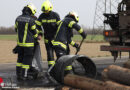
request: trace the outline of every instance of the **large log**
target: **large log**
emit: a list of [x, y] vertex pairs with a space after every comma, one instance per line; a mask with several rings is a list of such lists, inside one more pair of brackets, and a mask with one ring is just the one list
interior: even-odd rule
[[[129, 89], [128, 90], [130, 89], [130, 87], [125, 85], [121, 84], [111, 81], [106, 81], [105, 84], [106, 82], [107, 86], [113, 87], [117, 87], [117, 90], [120, 90], [122, 88], [125, 88], [123, 90]], [[118, 87], [119, 87], [119, 88], [118, 89]], [[120, 87], [121, 87], [121, 88], [120, 88]]]
[[130, 69], [119, 67], [121, 66], [111, 65], [105, 69], [104, 70], [102, 73], [102, 76], [104, 81], [109, 80], [111, 80], [122, 84], [129, 85], [130, 85]]
[[101, 81], [88, 78], [75, 75], [68, 74], [68, 75], [64, 77], [64, 84], [65, 84], [72, 87], [81, 89], [82, 90], [130, 90], [130, 87], [124, 86], [125, 85], [116, 84], [115, 82], [115, 85], [113, 81], [112, 84], [109, 82], [105, 82]]

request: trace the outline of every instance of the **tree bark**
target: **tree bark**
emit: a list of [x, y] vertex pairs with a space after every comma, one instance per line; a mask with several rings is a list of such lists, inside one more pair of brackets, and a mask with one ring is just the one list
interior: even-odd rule
[[81, 89], [82, 90], [130, 90], [130, 87], [129, 87], [122, 85], [118, 84], [114, 84], [114, 82], [110, 83], [111, 82], [105, 82], [101, 81], [88, 78], [75, 75], [68, 74], [68, 75], [64, 77], [64, 84], [72, 87]]
[[119, 67], [121, 66], [111, 65], [107, 68], [103, 70], [105, 71], [102, 72], [102, 76], [104, 81], [111, 80], [122, 84], [129, 85], [130, 85], [130, 69]]

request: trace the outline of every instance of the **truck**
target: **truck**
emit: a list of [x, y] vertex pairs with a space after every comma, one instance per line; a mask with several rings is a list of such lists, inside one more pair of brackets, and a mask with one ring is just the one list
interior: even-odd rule
[[107, 51], [111, 52], [111, 54], [114, 58], [114, 60], [115, 62], [119, 55], [121, 58], [121, 53], [124, 52], [128, 52], [129, 54], [129, 59], [130, 57], [130, 0], [122, 0], [119, 4], [118, 2], [117, 13], [115, 14], [109, 13], [105, 13], [103, 14], [105, 18], [104, 21], [104, 26], [107, 25], [109, 25], [111, 29], [105, 29], [104, 27], [103, 36], [104, 34], [104, 39], [108, 42], [109, 42], [110, 45], [101, 45], [100, 50], [103, 51]]

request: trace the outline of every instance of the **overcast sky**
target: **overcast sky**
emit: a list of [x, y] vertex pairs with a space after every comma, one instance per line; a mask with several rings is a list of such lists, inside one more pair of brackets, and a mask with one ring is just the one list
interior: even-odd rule
[[[78, 12], [79, 18], [79, 24], [82, 25], [86, 26], [87, 27], [92, 27], [93, 25], [93, 21], [94, 15], [96, 4], [96, 0], [49, 0], [52, 2], [53, 6], [54, 9], [52, 10], [58, 12], [62, 20], [66, 14], [70, 11], [74, 10], [74, 11]], [[0, 6], [0, 26], [7, 26], [5, 27], [13, 26], [15, 21], [16, 17], [21, 14], [21, 9], [22, 11], [23, 7], [29, 3], [33, 3], [36, 6], [37, 10], [36, 16], [39, 16], [41, 12], [41, 4], [46, 0], [0, 0], [1, 1]]]

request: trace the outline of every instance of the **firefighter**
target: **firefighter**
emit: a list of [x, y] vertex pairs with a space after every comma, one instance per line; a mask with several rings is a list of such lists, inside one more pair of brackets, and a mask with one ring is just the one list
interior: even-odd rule
[[56, 12], [52, 11], [53, 9], [52, 3], [48, 0], [44, 1], [41, 7], [41, 11], [44, 13], [41, 13], [41, 14], [36, 22], [38, 26], [38, 30], [42, 30], [43, 27], [44, 31], [44, 41], [47, 53], [48, 67], [49, 67], [55, 64], [54, 57], [54, 51], [52, 47], [53, 46], [51, 42], [54, 38], [54, 36], [56, 32], [58, 25], [59, 21], [60, 23], [60, 18], [58, 14]]
[[[74, 29], [78, 31], [82, 37], [83, 38], [85, 39], [86, 37], [86, 35], [82, 28], [77, 24], [79, 20], [79, 18], [76, 12], [72, 11], [73, 12], [68, 12], [70, 13], [65, 16], [65, 17], [60, 23], [57, 30], [54, 40], [52, 42], [54, 48], [56, 53], [57, 59], [58, 60], [61, 56], [69, 54], [67, 48], [68, 50], [68, 44], [70, 44], [77, 49], [79, 49], [79, 45], [75, 43], [75, 42], [71, 40], [72, 34], [72, 29]], [[71, 71], [72, 70], [72, 66], [70, 65], [71, 66], [66, 66], [65, 70], [67, 71]]]
[[24, 7], [22, 11], [22, 15], [21, 15], [16, 18], [15, 25], [15, 30], [17, 33], [17, 39], [18, 53], [18, 57], [16, 67], [16, 71], [17, 79], [24, 80], [32, 79], [34, 78], [30, 76], [29, 73], [28, 74], [30, 68], [32, 64], [32, 60], [34, 55], [34, 43], [39, 39], [38, 35], [38, 31], [36, 29], [36, 25], [35, 20], [37, 20], [33, 17], [36, 12], [36, 9], [34, 5], [32, 4], [28, 4], [28, 5]]

